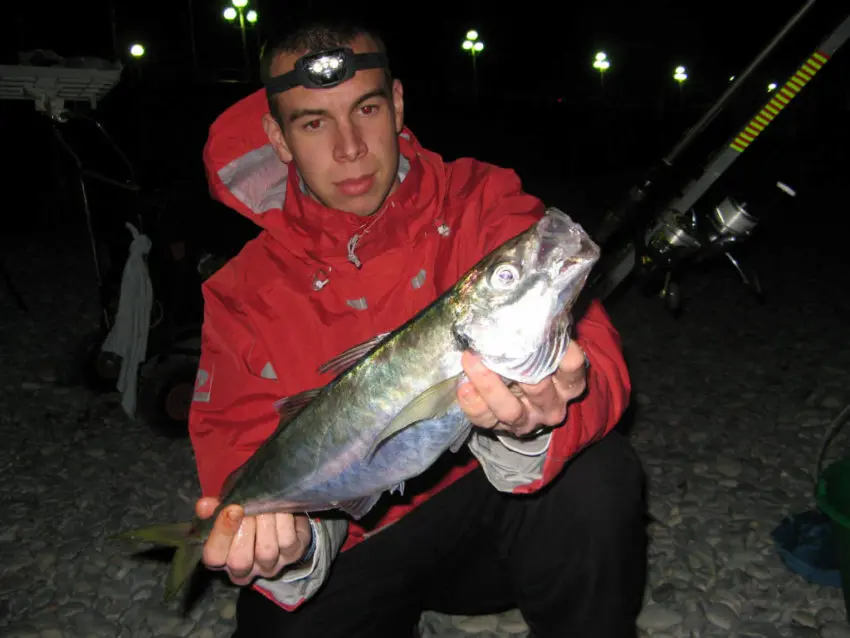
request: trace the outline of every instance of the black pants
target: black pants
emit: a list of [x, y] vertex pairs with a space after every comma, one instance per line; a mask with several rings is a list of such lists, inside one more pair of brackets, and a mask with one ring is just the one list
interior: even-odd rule
[[643, 469], [629, 442], [616, 431], [574, 458], [557, 479], [538, 494], [514, 496], [498, 492], [478, 468], [379, 534], [337, 556], [325, 586], [293, 612], [287, 612], [248, 587], [239, 594], [236, 638], [282, 637], [287, 638], [405, 638], [411, 635], [423, 609], [462, 614], [494, 613], [518, 606], [534, 637], [629, 638], [636, 636], [635, 621], [641, 606], [646, 574], [646, 543]]

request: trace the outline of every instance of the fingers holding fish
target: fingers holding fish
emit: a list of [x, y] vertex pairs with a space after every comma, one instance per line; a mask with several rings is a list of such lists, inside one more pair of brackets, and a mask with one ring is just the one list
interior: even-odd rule
[[307, 516], [281, 513], [276, 515], [278, 553], [283, 565], [288, 565], [299, 561], [304, 555], [310, 543], [312, 532]]
[[558, 390], [558, 394], [562, 397], [565, 405], [583, 395], [587, 387], [586, 377], [583, 374], [580, 378], [568, 377], [565, 381], [557, 372], [553, 378], [553, 382]]
[[468, 352], [464, 352], [461, 363], [469, 381], [460, 386], [458, 393], [462, 408], [473, 425], [484, 428], [492, 428], [502, 423], [517, 423], [526, 416], [526, 409], [519, 399], [506, 385], [499, 376], [486, 368], [478, 357]]
[[463, 410], [472, 423], [479, 427], [509, 432], [516, 436], [526, 436], [534, 433], [541, 427], [561, 425], [566, 418], [568, 401], [583, 393], [585, 387], [583, 353], [578, 348], [578, 353], [568, 353], [564, 359], [575, 359], [580, 362], [576, 370], [571, 360], [559, 369], [557, 373], [545, 378], [537, 384], [506, 384], [499, 375], [487, 369], [478, 357], [468, 352], [463, 354], [462, 365], [469, 381], [459, 388], [458, 394]]
[[202, 497], [196, 502], [195, 511], [197, 516], [202, 519], [208, 518], [214, 514], [217, 507], [218, 507], [219, 503], [218, 499], [211, 497]]
[[281, 543], [277, 514], [261, 514], [256, 517], [256, 534], [252, 567], [256, 568], [257, 574], [264, 577], [273, 577], [280, 570], [281, 554]]
[[242, 509], [238, 506], [232, 506], [222, 510], [217, 517], [210, 534], [204, 546], [202, 561], [208, 568], [216, 570], [224, 569], [226, 567], [231, 544], [239, 529], [242, 521]]
[[586, 356], [584, 351], [577, 341], [573, 339], [569, 344], [566, 352], [559, 365], [559, 373], [573, 374], [576, 377], [583, 377], [586, 366]]
[[458, 394], [462, 409], [471, 423], [475, 426], [488, 429], [492, 428], [498, 424], [499, 420], [493, 413], [490, 408], [475, 388], [471, 382], [466, 382], [459, 387]]
[[570, 344], [553, 378], [560, 394], [568, 401], [575, 399], [584, 393], [587, 383], [587, 359], [583, 349], [574, 339]]
[[541, 425], [548, 426], [556, 426], [561, 424], [566, 417], [566, 399], [560, 394], [552, 377], [547, 377], [539, 383], [531, 385], [525, 384], [518, 384], [523, 395], [532, 409], [531, 411], [533, 418], [530, 423], [525, 423], [529, 428], [523, 428], [524, 432], [516, 432], [520, 434], [527, 434]]
[[257, 518], [252, 516], [245, 516], [242, 521], [235, 535], [229, 549], [226, 561], [226, 570], [232, 582], [238, 585], [246, 585], [254, 578], [255, 552], [257, 525]]

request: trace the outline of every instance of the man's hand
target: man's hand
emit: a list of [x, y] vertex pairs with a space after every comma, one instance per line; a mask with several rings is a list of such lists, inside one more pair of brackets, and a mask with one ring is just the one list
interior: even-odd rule
[[469, 380], [458, 387], [458, 397], [462, 408], [473, 425], [483, 428], [507, 431], [517, 436], [529, 435], [542, 426], [558, 426], [566, 419], [567, 404], [581, 395], [585, 390], [587, 383], [584, 352], [573, 339], [556, 372], [535, 385], [517, 384], [509, 389], [499, 375], [487, 369], [478, 357], [469, 352], [463, 352], [462, 366]]
[[[202, 562], [211, 570], [225, 570], [234, 584], [248, 585], [257, 577], [274, 578], [285, 567], [299, 561], [304, 555], [311, 542], [312, 531], [308, 518], [303, 515], [281, 514], [261, 514], [257, 516], [245, 516], [242, 507], [235, 505], [222, 509], [204, 546]], [[214, 513], [219, 501], [213, 498], [201, 498], [196, 504], [196, 514], [204, 520]]]

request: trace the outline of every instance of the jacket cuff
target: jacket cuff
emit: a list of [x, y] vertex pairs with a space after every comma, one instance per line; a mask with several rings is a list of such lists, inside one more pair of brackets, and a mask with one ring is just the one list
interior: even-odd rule
[[528, 437], [520, 439], [500, 432], [494, 433], [499, 442], [510, 451], [523, 456], [538, 456], [546, 453], [549, 448], [553, 433], [551, 429], [547, 430], [534, 437]]
[[312, 549], [312, 555], [309, 559], [309, 562], [302, 561], [295, 565], [291, 565], [284, 568], [276, 580], [286, 583], [293, 583], [309, 577], [314, 573], [319, 562], [319, 549], [324, 533], [319, 523], [311, 518], [309, 519], [312, 537], [310, 546]]
[[501, 492], [513, 492], [515, 488], [538, 481], [542, 478], [547, 455], [553, 432], [549, 430], [533, 438], [519, 439], [499, 433], [475, 430], [467, 445], [473, 455], [478, 459], [486, 476], [492, 485]]
[[309, 519], [316, 544], [312, 560], [307, 564], [284, 569], [278, 577], [270, 579], [258, 578], [254, 586], [286, 608], [294, 608], [315, 594], [327, 579], [332, 564], [339, 552], [347, 536], [348, 524], [345, 519], [317, 520]]

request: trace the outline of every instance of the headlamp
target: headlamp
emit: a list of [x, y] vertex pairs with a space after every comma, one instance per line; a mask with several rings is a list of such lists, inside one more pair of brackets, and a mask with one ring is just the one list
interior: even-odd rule
[[268, 96], [286, 91], [297, 86], [315, 89], [330, 88], [350, 79], [359, 70], [378, 68], [389, 68], [386, 54], [378, 52], [355, 54], [351, 48], [345, 47], [305, 55], [296, 62], [294, 70], [282, 75], [271, 78], [265, 84]]

